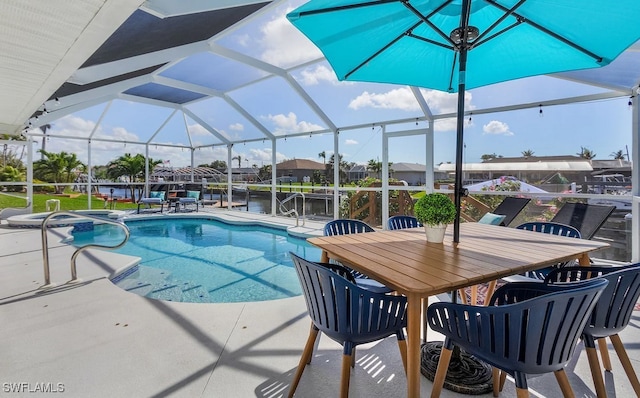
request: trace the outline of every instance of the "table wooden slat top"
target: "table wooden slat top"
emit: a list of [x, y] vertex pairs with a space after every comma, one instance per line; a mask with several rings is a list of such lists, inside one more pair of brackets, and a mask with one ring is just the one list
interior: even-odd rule
[[402, 293], [411, 293], [423, 295], [432, 295], [454, 290], [461, 287], [487, 282], [503, 277], [541, 268], [550, 264], [577, 258], [609, 245], [604, 243], [477, 223], [463, 223], [460, 227], [460, 241], [457, 245], [452, 242], [452, 226], [448, 228], [444, 243], [428, 243], [423, 228], [310, 238], [309, 242], [323, 250], [331, 258], [338, 260]]

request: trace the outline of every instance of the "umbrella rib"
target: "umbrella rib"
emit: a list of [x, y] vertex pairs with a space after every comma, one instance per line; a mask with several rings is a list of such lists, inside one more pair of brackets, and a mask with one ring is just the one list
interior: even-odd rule
[[383, 47], [377, 51], [355, 67], [345, 74], [344, 80], [347, 80], [350, 76], [361, 68], [370, 61], [376, 57], [394, 44], [398, 41], [403, 37], [409, 35], [408, 31], [409, 32], [421, 22], [419, 22], [411, 28], [388, 43]]
[[[560, 35], [531, 20], [524, 16], [514, 12], [513, 15], [524, 22], [531, 26], [573, 48], [595, 59], [597, 63], [603, 63], [603, 58], [585, 48], [570, 40]], [[497, 8], [507, 12], [508, 10], [507, 8], [501, 5], [496, 3], [495, 0], [484, 0]]]
[[[437, 13], [451, 2], [453, 0], [449, 0], [440, 5], [439, 7], [432, 11], [429, 15], [425, 16], [409, 3], [410, 0], [402, 0], [403, 5], [417, 16], [419, 19], [430, 27], [438, 34], [451, 44], [451, 49], [455, 48], [455, 44], [450, 37], [431, 22], [430, 18]], [[442, 45], [434, 41], [428, 41], [431, 43]]]
[[509, 26], [487, 37], [483, 40], [480, 40], [476, 39], [471, 45], [470, 49], [474, 48], [483, 44], [499, 36], [507, 31], [508, 31], [518, 26], [522, 23], [524, 22], [519, 19], [516, 22]]
[[424, 37], [413, 34], [410, 30], [405, 35], [409, 37], [417, 39], [425, 42], [445, 48], [449, 50], [454, 50], [454, 47]]
[[[511, 28], [506, 28], [497, 33], [492, 35], [484, 41], [483, 37], [493, 30], [493, 29], [508, 17], [514, 13], [516, 9], [526, 2], [528, 0], [521, 0], [509, 10], [508, 10], [498, 19], [490, 26], [476, 38], [472, 44], [473, 47], [482, 43], [488, 41], [492, 38], [504, 32]], [[520, 19], [517, 19], [516, 25], [522, 22]]]
[[299, 13], [299, 17], [325, 13], [339, 11], [354, 9], [372, 6], [377, 6], [382, 4], [402, 2], [407, 0], [376, 0], [373, 1], [362, 3], [345, 5], [312, 10], [302, 11]]

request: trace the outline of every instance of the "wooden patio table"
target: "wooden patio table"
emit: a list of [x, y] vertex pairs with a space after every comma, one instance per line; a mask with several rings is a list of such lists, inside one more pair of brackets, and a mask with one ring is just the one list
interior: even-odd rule
[[381, 282], [407, 297], [408, 304], [407, 321], [407, 387], [409, 397], [420, 397], [420, 357], [421, 299], [473, 285], [494, 281], [500, 278], [542, 268], [551, 264], [578, 258], [580, 264], [589, 264], [589, 252], [609, 246], [604, 243], [477, 223], [461, 223], [460, 228], [460, 243], [454, 244], [452, 240], [452, 227], [448, 228], [444, 244], [428, 243], [423, 228], [309, 238], [310, 243], [322, 249], [322, 260], [335, 259]]

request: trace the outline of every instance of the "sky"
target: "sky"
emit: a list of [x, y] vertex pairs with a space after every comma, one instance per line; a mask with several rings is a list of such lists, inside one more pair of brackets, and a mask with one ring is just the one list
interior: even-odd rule
[[[631, 113], [627, 97], [591, 103], [556, 106], [465, 117], [464, 162], [480, 162], [482, 154], [494, 154], [509, 157], [520, 156], [524, 150], [533, 151], [535, 156], [576, 155], [584, 147], [596, 153], [597, 159], [612, 159], [612, 154], [631, 146]], [[162, 145], [189, 145], [188, 130], [195, 145], [208, 145], [221, 142], [187, 115], [165, 108], [119, 99], [80, 111], [51, 122], [50, 139], [45, 142], [46, 150], [74, 152], [84, 163], [88, 161], [88, 145], [85, 140], [59, 139], [54, 137], [87, 137], [93, 132], [91, 163], [100, 166], [125, 153], [144, 153], [144, 146], [133, 144], [153, 138], [148, 155], [175, 168], [190, 165], [190, 150]], [[162, 74], [171, 78], [189, 78], [191, 82], [223, 91], [277, 137], [286, 137], [277, 141], [276, 161], [300, 158], [324, 162], [319, 153], [325, 152], [327, 162], [334, 150], [332, 133], [287, 138], [289, 134], [327, 129], [327, 124], [295, 92], [282, 78], [272, 78], [238, 89], [232, 88], [261, 76], [261, 72], [210, 53], [202, 53], [184, 60]], [[423, 116], [411, 91], [407, 86], [369, 83], [339, 82], [326, 61], [293, 70], [293, 77], [337, 126], [367, 125], [372, 127], [341, 131], [339, 135], [340, 151], [344, 161], [365, 164], [371, 159], [381, 160], [382, 128], [376, 122], [417, 118]], [[241, 26], [218, 40], [217, 44], [283, 68], [287, 68], [321, 56], [320, 52], [286, 20], [285, 15], [301, 2], [296, 1], [272, 7], [250, 23]], [[518, 103], [528, 103], [564, 97], [601, 93], [601, 89], [547, 76], [540, 76], [474, 89], [465, 94], [465, 110], [469, 111]], [[389, 141], [389, 160], [393, 162], [428, 163], [455, 162], [455, 118], [435, 121], [434, 159], [426, 159], [424, 136], [393, 138]], [[258, 129], [219, 97], [187, 105], [189, 109], [227, 137], [242, 141], [264, 137]], [[261, 166], [271, 163], [272, 147], [268, 140], [235, 144], [232, 150], [233, 157], [240, 157], [242, 167]], [[432, 90], [420, 89], [434, 114], [456, 112], [457, 95]], [[227, 159], [227, 146], [221, 145], [194, 150], [195, 165]], [[389, 127], [387, 131], [425, 129], [425, 122], [413, 122]], [[116, 142], [99, 141], [105, 137]]]

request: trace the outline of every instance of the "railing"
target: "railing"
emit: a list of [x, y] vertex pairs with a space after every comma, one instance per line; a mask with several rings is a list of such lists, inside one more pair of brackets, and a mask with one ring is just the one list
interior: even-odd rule
[[89, 244], [79, 248], [71, 255], [71, 282], [78, 280], [76, 261], [79, 254], [85, 250], [91, 248], [97, 248], [111, 250], [118, 249], [126, 244], [130, 235], [129, 229], [124, 223], [105, 219], [76, 213], [61, 211], [58, 212], [54, 212], [49, 215], [43, 220], [41, 228], [43, 255], [43, 259], [45, 286], [50, 285], [50, 274], [47, 230], [49, 221], [59, 216], [65, 216], [73, 218], [86, 219], [92, 222], [99, 222], [118, 226], [122, 228], [125, 233], [125, 236], [122, 242], [114, 246], [108, 246], [97, 244]]
[[[297, 210], [297, 198], [300, 197], [302, 198], [302, 226], [306, 225], [305, 224], [306, 208], [306, 204], [305, 195], [301, 192], [296, 192], [286, 198], [282, 201], [278, 201], [281, 214], [287, 216], [295, 213], [296, 221], [296, 226], [299, 226], [299, 214]], [[291, 200], [294, 200], [294, 205], [292, 209], [287, 209], [284, 205]]]

